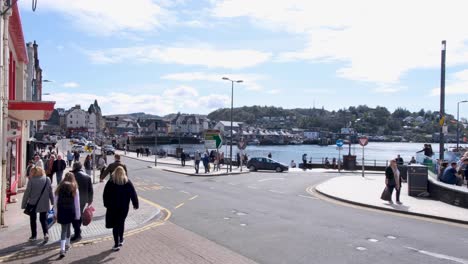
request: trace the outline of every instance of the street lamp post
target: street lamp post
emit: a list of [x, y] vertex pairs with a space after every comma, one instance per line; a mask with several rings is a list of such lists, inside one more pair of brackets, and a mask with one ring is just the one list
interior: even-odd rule
[[155, 166], [157, 166], [157, 142], [158, 130], [157, 121], [155, 121], [155, 147], [154, 151], [155, 159]]
[[[444, 40], [442, 41], [441, 56], [441, 74], [440, 101], [440, 116], [441, 120], [445, 120], [445, 70], [446, 62], [445, 64], [446, 58], [446, 41]], [[444, 160], [444, 124], [445, 123], [441, 122], [440, 127], [439, 148], [439, 158], [441, 161]]]
[[460, 130], [459, 125], [459, 105], [460, 103], [464, 103], [468, 102], [468, 100], [462, 100], [464, 101], [457, 102], [457, 143], [456, 148], [457, 146], [457, 152], [459, 149], [459, 134]]
[[230, 121], [231, 125], [230, 132], [230, 164], [229, 169], [232, 173], [232, 149], [233, 131], [233, 96], [234, 84], [235, 82], [240, 83], [244, 82], [241, 80], [232, 80], [227, 77], [224, 77], [221, 79], [225, 80], [230, 81], [232, 85], [231, 88], [231, 102]]

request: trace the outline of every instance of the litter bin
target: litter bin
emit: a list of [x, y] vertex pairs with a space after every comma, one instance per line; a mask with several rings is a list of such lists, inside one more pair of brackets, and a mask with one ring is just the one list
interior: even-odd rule
[[181, 156], [181, 154], [183, 150], [183, 148], [181, 148], [177, 147], [176, 150], [176, 158], [180, 158]]
[[356, 156], [354, 155], [343, 155], [343, 169], [346, 170], [356, 170]]
[[411, 196], [421, 196], [426, 193], [427, 193], [428, 177], [428, 169], [426, 166], [413, 164], [407, 167], [408, 183], [408, 195]]

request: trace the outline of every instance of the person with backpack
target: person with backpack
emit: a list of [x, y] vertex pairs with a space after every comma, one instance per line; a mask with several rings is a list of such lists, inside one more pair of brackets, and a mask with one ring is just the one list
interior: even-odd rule
[[76, 180], [74, 174], [70, 172], [67, 172], [63, 180], [58, 186], [55, 193], [55, 206], [54, 208], [56, 221], [61, 225], [60, 255], [61, 258], [65, 257], [66, 252], [69, 250], [71, 241], [71, 226], [72, 222], [76, 220], [81, 218], [80, 203], [80, 195]]
[[[88, 206], [92, 204], [94, 194], [92, 181], [90, 176], [85, 173], [82, 169], [82, 165], [79, 161], [73, 164], [73, 168], [72, 173], [74, 174], [75, 178], [80, 194], [80, 200], [79, 204], [80, 208], [80, 215], [84, 210], [87, 203]], [[74, 235], [71, 240], [72, 242], [76, 241], [81, 240], [81, 231], [82, 219], [78, 218], [72, 222], [73, 227], [74, 231]]]

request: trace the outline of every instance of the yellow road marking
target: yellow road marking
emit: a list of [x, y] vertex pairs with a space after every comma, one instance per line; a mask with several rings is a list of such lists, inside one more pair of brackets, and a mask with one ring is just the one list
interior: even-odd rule
[[188, 199], [189, 200], [193, 200], [197, 198], [199, 196], [197, 195], [194, 196]]
[[[131, 236], [137, 234], [155, 227], [163, 225], [172, 215], [171, 211], [165, 208], [158, 204], [139, 196], [139, 200], [140, 200], [152, 206], [157, 208], [162, 211], [166, 211], [166, 217], [158, 221], [150, 223], [144, 226], [125, 232], [125, 236]], [[34, 249], [22, 252], [14, 253], [4, 256], [0, 257], [0, 262], [11, 261], [33, 257], [39, 254], [43, 254], [52, 251], [57, 253], [60, 249], [53, 246], [46, 245], [46, 247], [39, 249]], [[77, 242], [72, 245], [72, 247], [79, 247], [97, 243], [105, 241], [109, 241], [113, 239], [112, 235], [102, 237], [78, 242]]]
[[174, 208], [177, 209], [184, 205], [184, 203], [181, 203]]

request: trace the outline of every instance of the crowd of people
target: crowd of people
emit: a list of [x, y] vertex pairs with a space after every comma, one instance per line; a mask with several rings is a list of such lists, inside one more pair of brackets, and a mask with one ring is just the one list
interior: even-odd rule
[[[89, 155], [85, 159], [84, 165], [73, 156], [74, 163], [68, 162], [68, 166], [72, 166], [71, 170], [62, 177], [67, 165], [60, 154], [56, 159], [53, 151], [48, 154], [48, 160], [43, 162], [40, 155], [36, 154], [33, 159], [28, 165], [28, 181], [21, 205], [25, 212], [29, 214], [31, 234], [29, 241], [37, 241], [37, 217], [39, 213], [39, 220], [43, 234], [43, 243], [47, 243], [49, 239], [47, 216], [53, 206], [54, 220], [61, 225], [60, 250], [60, 257], [64, 257], [70, 248], [72, 242], [82, 240], [82, 217], [85, 210], [92, 205], [94, 198], [93, 184], [90, 175], [90, 169], [93, 165]], [[104, 189], [103, 200], [106, 211], [106, 218], [105, 228], [113, 228], [114, 243], [113, 250], [118, 252], [124, 243], [124, 223], [129, 211], [130, 201], [135, 209], [139, 208], [137, 192], [128, 177], [126, 166], [120, 160], [120, 156], [116, 153], [114, 162], [106, 166], [106, 155], [101, 155], [96, 165], [101, 172], [100, 179], [101, 183], [110, 174], [110, 178]], [[57, 184], [54, 192], [52, 185], [54, 173], [56, 176]], [[67, 152], [67, 161], [70, 161], [69, 157], [71, 152]], [[71, 236], [71, 226], [75, 232]]]

